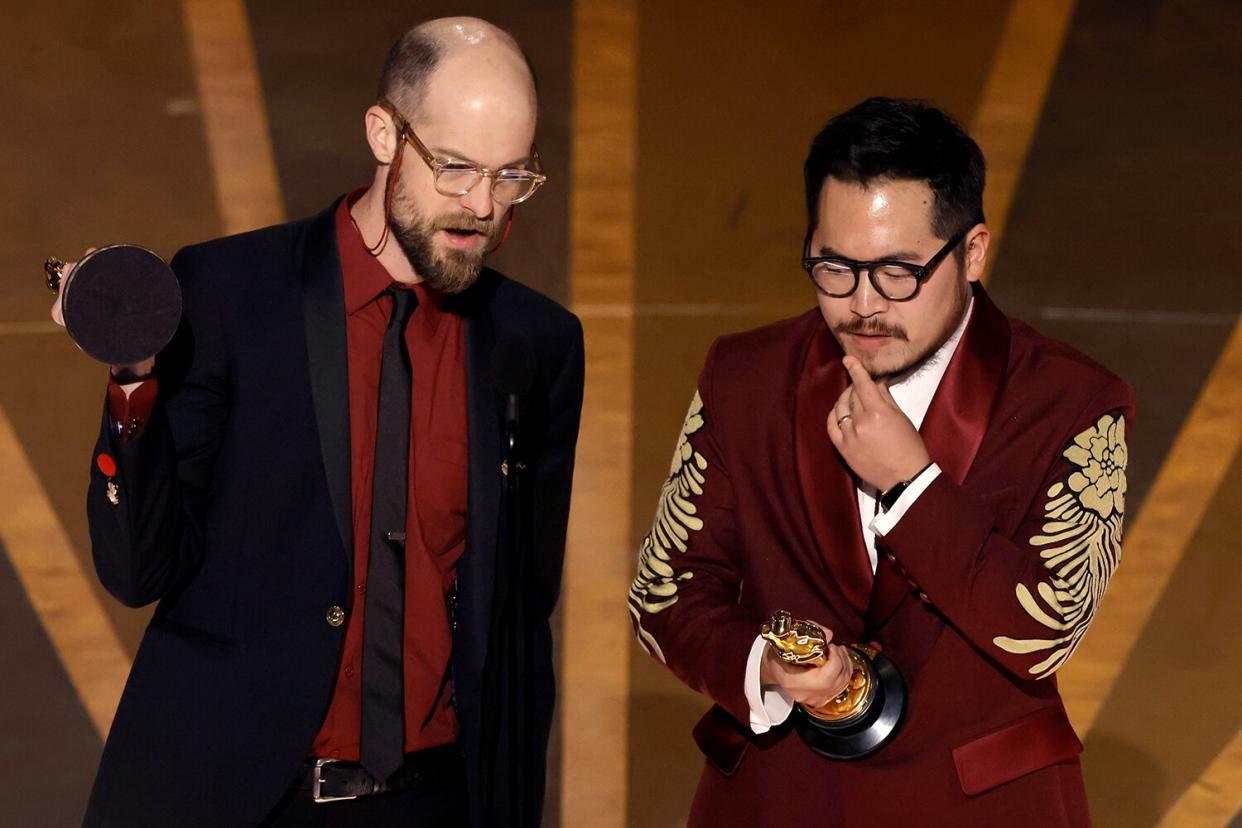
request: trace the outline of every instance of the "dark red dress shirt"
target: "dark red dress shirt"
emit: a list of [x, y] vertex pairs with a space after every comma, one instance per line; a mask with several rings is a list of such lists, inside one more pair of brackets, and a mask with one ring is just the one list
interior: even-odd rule
[[[410, 480], [406, 530], [405, 639], [404, 659], [406, 751], [419, 750], [455, 742], [458, 726], [451, 704], [451, 681], [448, 673], [452, 645], [448, 600], [465, 542], [467, 491], [466, 373], [463, 318], [442, 309], [438, 295], [416, 284], [419, 303], [405, 330], [412, 367]], [[361, 676], [366, 574], [369, 551], [374, 450], [383, 337], [393, 304], [383, 291], [395, 283], [380, 263], [368, 253], [347, 209], [360, 193], [342, 201], [337, 212], [337, 238], [343, 274], [348, 354], [355, 587], [333, 699], [311, 752], [316, 756], [357, 760], [359, 755]]]
[[[458, 735], [449, 670], [452, 645], [449, 598], [465, 543], [467, 492], [466, 371], [463, 318], [444, 309], [437, 293], [415, 284], [419, 302], [405, 333], [412, 366], [410, 469], [405, 552], [405, 625], [404, 646], [405, 748], [407, 752], [453, 743]], [[382, 343], [393, 303], [383, 292], [395, 283], [381, 264], [368, 253], [347, 209], [362, 193], [360, 189], [342, 201], [335, 216], [344, 287], [348, 365], [351, 453], [354, 585], [333, 697], [310, 753], [319, 758], [359, 759], [364, 599], [370, 536], [372, 486]], [[108, 386], [109, 411], [114, 423], [123, 424], [122, 440], [139, 435], [155, 401], [157, 385], [153, 378], [140, 386], [127, 398], [114, 380]]]

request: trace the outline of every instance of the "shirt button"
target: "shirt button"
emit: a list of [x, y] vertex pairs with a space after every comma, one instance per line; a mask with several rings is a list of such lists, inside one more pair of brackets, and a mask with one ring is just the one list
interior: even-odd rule
[[344, 623], [345, 617], [345, 612], [339, 605], [331, 605], [328, 609], [325, 615], [326, 620], [329, 625], [334, 628], [339, 627]]
[[352, 664], [347, 664], [344, 668], [344, 674], [348, 677], [352, 677], [354, 674], [354, 668]]
[[359, 583], [356, 588], [357, 592], [361, 594], [366, 592], [366, 587], [365, 583]]

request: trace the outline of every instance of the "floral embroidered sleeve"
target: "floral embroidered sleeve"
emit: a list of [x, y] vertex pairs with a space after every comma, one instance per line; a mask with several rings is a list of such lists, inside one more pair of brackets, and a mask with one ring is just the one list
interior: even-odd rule
[[[1089, 412], [1074, 426], [1045, 476], [1033, 505], [1010, 536], [995, 527], [992, 516], [942, 474], [882, 543], [893, 552], [931, 602], [957, 628], [1017, 677], [1030, 680], [1051, 677], [1071, 656], [1087, 632], [1120, 560], [1128, 457], [1126, 429], [1131, 409], [1128, 388], [1101, 395], [1110, 402]], [[949, 523], [937, 516], [952, 516]]]
[[643, 627], [644, 615], [656, 615], [678, 602], [678, 588], [693, 577], [693, 570], [674, 570], [674, 555], [685, 555], [691, 534], [702, 531], [704, 524], [698, 515], [694, 500], [703, 495], [707, 460], [691, 441], [692, 436], [701, 430], [704, 422], [701, 397], [696, 389], [673, 456], [668, 477], [662, 488], [651, 530], [640, 545], [637, 575], [629, 591], [629, 609], [640, 645], [661, 661], [667, 660], [656, 638]]
[[749, 709], [742, 686], [746, 663], [757, 625], [739, 611], [740, 577], [734, 561], [734, 518], [732, 485], [716, 437], [710, 399], [712, 354], [691, 401], [658, 502], [651, 529], [641, 543], [636, 576], [629, 590], [628, 608], [639, 644], [692, 688], [707, 695], [741, 721], [748, 721]]
[[1047, 576], [1038, 580], [1034, 592], [1024, 582], [1015, 586], [1015, 598], [1025, 613], [1042, 627], [1037, 637], [1017, 639], [1006, 635], [997, 635], [992, 643], [1007, 653], [1018, 655], [1044, 653], [1048, 657], [1028, 669], [1035, 678], [1044, 678], [1061, 666], [1078, 646], [1102, 600], [1106, 587], [1120, 562], [1122, 529], [1125, 506], [1127, 453], [1124, 415], [1101, 415], [1097, 423], [1079, 434], [1062, 455], [1069, 461], [1068, 474], [1047, 489], [1040, 532], [1029, 539], [1031, 547], [1038, 550]]

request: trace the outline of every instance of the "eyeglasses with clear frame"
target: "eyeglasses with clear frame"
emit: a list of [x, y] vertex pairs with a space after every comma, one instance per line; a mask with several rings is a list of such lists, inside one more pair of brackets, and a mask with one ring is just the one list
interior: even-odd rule
[[518, 204], [530, 198], [547, 180], [542, 172], [538, 151], [532, 142], [529, 161], [533, 169], [509, 168], [493, 170], [465, 159], [441, 158], [432, 153], [418, 137], [408, 121], [391, 101], [382, 97], [378, 103], [393, 119], [402, 140], [408, 142], [432, 171], [436, 190], [445, 196], [458, 197], [466, 194], [485, 178], [492, 178], [492, 197], [499, 204]]
[[885, 299], [896, 302], [909, 301], [917, 295], [922, 285], [943, 261], [964, 239], [972, 228], [981, 222], [981, 217], [969, 224], [947, 241], [945, 245], [923, 265], [891, 260], [859, 261], [837, 256], [810, 257], [806, 255], [809, 251], [811, 230], [805, 242], [802, 264], [819, 292], [834, 298], [845, 298], [851, 296], [859, 285], [862, 271], [866, 270], [872, 287]]

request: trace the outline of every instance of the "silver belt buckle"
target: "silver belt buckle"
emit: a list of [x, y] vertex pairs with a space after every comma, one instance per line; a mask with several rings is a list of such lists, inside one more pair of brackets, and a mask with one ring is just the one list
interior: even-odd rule
[[318, 804], [336, 801], [341, 801], [357, 799], [358, 795], [342, 796], [325, 796], [321, 794], [321, 786], [324, 780], [321, 775], [322, 768], [326, 765], [336, 763], [342, 760], [331, 758], [318, 758], [315, 762], [315, 770], [312, 787], [313, 801]]

